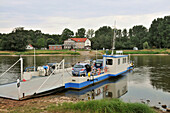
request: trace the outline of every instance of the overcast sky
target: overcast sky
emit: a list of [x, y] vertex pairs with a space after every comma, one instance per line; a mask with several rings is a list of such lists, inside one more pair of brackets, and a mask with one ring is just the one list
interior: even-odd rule
[[100, 27], [105, 25], [113, 27], [115, 20], [117, 28], [122, 29], [127, 28], [127, 29], [131, 28], [135, 25], [143, 25], [149, 29], [151, 23], [153, 19], [170, 15], [170, 0], [0, 0], [0, 33], [8, 33], [12, 31], [16, 27], [25, 27], [25, 29], [41, 30], [43, 33], [56, 34], [61, 34], [64, 28], [68, 28], [76, 32], [78, 28], [92, 29], [96, 30]]

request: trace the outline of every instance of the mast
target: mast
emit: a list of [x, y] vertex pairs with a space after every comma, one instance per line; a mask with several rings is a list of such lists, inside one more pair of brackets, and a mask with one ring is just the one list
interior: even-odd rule
[[115, 54], [114, 53], [115, 46], [116, 36], [116, 22], [115, 20], [114, 27], [114, 31], [113, 42], [112, 47], [112, 51], [111, 55]]

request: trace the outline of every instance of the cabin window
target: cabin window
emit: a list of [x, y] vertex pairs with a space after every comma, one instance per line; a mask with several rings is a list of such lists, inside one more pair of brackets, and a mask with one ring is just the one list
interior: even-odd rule
[[126, 63], [126, 58], [123, 58], [123, 64]]
[[118, 65], [120, 65], [120, 59], [118, 59]]
[[107, 59], [106, 64], [107, 65], [112, 65], [113, 64], [113, 60], [111, 59]]

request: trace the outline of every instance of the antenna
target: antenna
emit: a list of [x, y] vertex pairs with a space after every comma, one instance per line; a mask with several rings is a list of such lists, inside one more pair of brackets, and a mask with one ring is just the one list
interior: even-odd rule
[[115, 54], [114, 53], [115, 46], [116, 34], [116, 20], [114, 23], [114, 31], [113, 42], [112, 47], [112, 51], [111, 55]]

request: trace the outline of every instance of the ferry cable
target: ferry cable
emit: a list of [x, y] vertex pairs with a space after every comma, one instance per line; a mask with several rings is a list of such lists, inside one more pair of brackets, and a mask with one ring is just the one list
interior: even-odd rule
[[[35, 96], [36, 92], [38, 92], [41, 88], [51, 76], [52, 74], [53, 76], [53, 74], [56, 70], [57, 69], [53, 70], [53, 71], [49, 76], [41, 85], [35, 92], [34, 94]], [[64, 58], [58, 65], [58, 66], [62, 64], [64, 62]]]
[[1, 77], [7, 72], [16, 64], [22, 59], [20, 59], [16, 62], [9, 68], [2, 74], [0, 76]]

